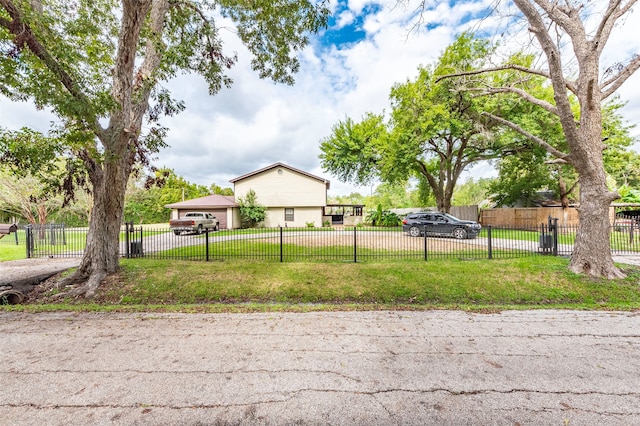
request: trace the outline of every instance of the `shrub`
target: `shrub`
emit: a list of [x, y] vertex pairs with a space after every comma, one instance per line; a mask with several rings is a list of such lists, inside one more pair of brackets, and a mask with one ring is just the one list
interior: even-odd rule
[[400, 225], [400, 217], [396, 214], [388, 210], [383, 210], [381, 205], [379, 204], [376, 210], [370, 210], [367, 214], [365, 221], [373, 226], [393, 227]]
[[258, 203], [256, 194], [254, 190], [250, 189], [244, 197], [239, 197], [238, 201], [240, 217], [242, 222], [242, 228], [251, 228], [256, 227], [259, 223], [263, 222], [266, 216], [266, 208]]

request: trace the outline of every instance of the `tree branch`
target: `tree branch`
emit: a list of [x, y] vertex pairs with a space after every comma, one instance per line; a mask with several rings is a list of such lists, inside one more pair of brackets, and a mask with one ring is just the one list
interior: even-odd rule
[[603, 50], [610, 36], [612, 30], [616, 22], [621, 16], [625, 15], [636, 2], [636, 0], [631, 0], [625, 5], [620, 8], [621, 0], [610, 1], [610, 2], [602, 18], [599, 26], [593, 38], [597, 43], [596, 49], [597, 49], [599, 55]]
[[[136, 84], [134, 88], [136, 103], [132, 106], [131, 128], [141, 128], [142, 119], [148, 108], [149, 104], [148, 102], [151, 91], [154, 84], [150, 84], [146, 79], [154, 79], [154, 75], [159, 67], [162, 56], [162, 50], [158, 49], [157, 43], [153, 40], [149, 40], [146, 46], [145, 57], [137, 73]], [[165, 0], [154, 0], [151, 6], [151, 20], [150, 24], [151, 30], [154, 35], [158, 35], [162, 34], [164, 28], [165, 18], [169, 8], [169, 2]], [[159, 39], [158, 43], [162, 42]]]
[[489, 95], [499, 93], [512, 93], [517, 95], [526, 101], [530, 103], [540, 107], [553, 114], [559, 117], [559, 112], [556, 106], [546, 101], [537, 98], [524, 90], [512, 87], [490, 87], [485, 89], [479, 88], [470, 88], [470, 90], [478, 91], [482, 91]]
[[523, 129], [519, 126], [512, 122], [504, 119], [500, 117], [483, 111], [482, 115], [486, 116], [511, 129], [521, 134], [542, 147], [548, 152], [558, 158], [565, 161], [565, 162], [570, 163], [570, 155], [562, 152], [558, 150], [548, 143], [542, 139], [530, 133]]
[[[511, 70], [520, 71], [525, 73], [544, 77], [551, 80], [551, 75], [543, 70], [532, 69], [514, 64], [509, 64], [501, 66], [486, 68], [479, 70], [455, 73], [441, 76], [436, 79], [436, 82], [449, 78], [475, 75], [500, 71]], [[565, 79], [566, 88], [570, 91], [575, 94], [577, 93], [577, 88], [573, 82]]]
[[54, 74], [79, 105], [76, 111], [81, 111], [91, 129], [98, 135], [103, 131], [91, 102], [83, 92], [74, 79], [54, 57], [50, 54], [46, 48], [37, 38], [28, 24], [23, 21], [23, 16], [19, 9], [15, 5], [12, 0], [0, 0], [0, 5], [7, 13], [10, 17], [11, 21], [4, 19], [0, 20], [0, 25], [6, 28], [14, 37], [13, 43], [19, 51], [26, 48], [42, 61], [45, 67]]
[[[579, 139], [578, 132], [570, 102], [566, 92], [567, 86], [567, 79], [564, 78], [561, 52], [551, 38], [549, 32], [545, 30], [544, 20], [538, 11], [529, 0], [514, 0], [515, 4], [523, 13], [531, 25], [530, 30], [538, 40], [547, 59], [549, 70], [550, 79], [553, 87], [556, 106], [563, 130], [568, 140], [576, 141]], [[538, 3], [551, 6], [546, 0], [534, 0]]]
[[640, 56], [637, 56], [628, 64], [615, 76], [603, 82], [601, 86], [604, 90], [605, 87], [607, 89], [602, 92], [602, 99], [605, 99], [614, 94], [617, 89], [632, 75], [640, 68]]
[[417, 159], [417, 163], [422, 175], [426, 178], [428, 183], [434, 192], [435, 193], [439, 191], [438, 183], [433, 176], [428, 170], [427, 166], [421, 161]]

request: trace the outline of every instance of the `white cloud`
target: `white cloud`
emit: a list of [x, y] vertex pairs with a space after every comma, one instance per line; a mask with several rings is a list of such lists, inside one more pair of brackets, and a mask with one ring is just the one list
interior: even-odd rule
[[340, 13], [339, 17], [336, 20], [336, 28], [342, 28], [349, 25], [354, 22], [355, 18], [355, 14], [353, 12], [349, 11], [345, 11], [341, 13]]

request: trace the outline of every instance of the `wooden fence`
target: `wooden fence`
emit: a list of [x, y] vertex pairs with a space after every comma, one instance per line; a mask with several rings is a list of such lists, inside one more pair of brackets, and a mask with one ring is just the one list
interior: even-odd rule
[[451, 206], [450, 210], [450, 214], [458, 218], [463, 220], [478, 221], [479, 219], [479, 210], [477, 205], [472, 205], [468, 206]]
[[[565, 209], [561, 207], [537, 207], [533, 208], [505, 208], [485, 209], [481, 211], [481, 216], [480, 221], [483, 226], [496, 226], [520, 228], [525, 228], [538, 226], [542, 223], [547, 224], [549, 216], [558, 219], [558, 225], [563, 226], [577, 226], [579, 222], [578, 211], [574, 208], [570, 207]], [[613, 224], [615, 217], [615, 208], [611, 207], [609, 213], [610, 224]]]

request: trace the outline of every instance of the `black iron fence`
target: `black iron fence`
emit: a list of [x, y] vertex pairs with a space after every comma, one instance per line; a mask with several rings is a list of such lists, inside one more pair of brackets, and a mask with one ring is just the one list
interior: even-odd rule
[[[141, 257], [155, 259], [175, 259], [213, 261], [236, 259], [248, 259], [280, 262], [303, 261], [344, 261], [355, 262], [371, 260], [391, 260], [395, 259], [424, 260], [443, 258], [476, 259], [509, 258], [539, 255], [568, 255], [572, 254], [577, 228], [558, 226], [555, 220], [535, 228], [525, 229], [519, 228], [485, 227], [476, 238], [460, 240], [446, 236], [422, 235], [418, 237], [412, 237], [402, 231], [402, 227], [386, 228], [353, 227], [349, 228], [269, 228], [242, 230], [207, 231], [201, 234], [186, 234], [176, 235], [167, 228], [148, 228], [126, 224], [120, 234], [120, 253], [122, 257]], [[16, 234], [0, 240], [0, 260], [3, 247], [14, 245], [23, 248], [26, 257], [74, 257], [82, 255], [86, 241], [87, 228], [70, 228], [59, 226], [41, 228], [28, 226], [20, 228]], [[612, 225], [611, 234], [611, 249], [613, 254], [640, 255], [640, 231], [636, 222]]]

